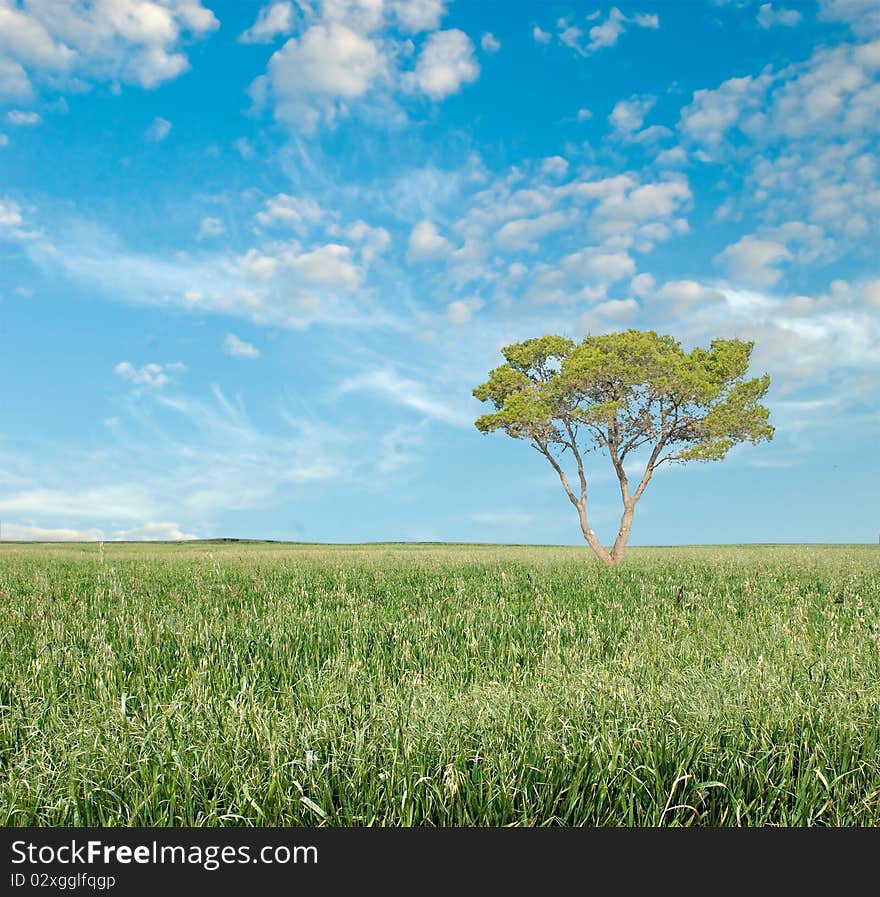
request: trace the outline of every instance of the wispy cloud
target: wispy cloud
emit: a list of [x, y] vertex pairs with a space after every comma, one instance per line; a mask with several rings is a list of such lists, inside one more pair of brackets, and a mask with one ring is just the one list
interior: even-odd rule
[[466, 426], [471, 422], [468, 416], [461, 408], [430, 393], [422, 383], [400, 376], [392, 368], [367, 372], [344, 380], [338, 388], [339, 393], [364, 392], [376, 394], [394, 403], [415, 411], [429, 418], [456, 426]]
[[229, 356], [240, 358], [256, 359], [260, 357], [260, 351], [252, 344], [239, 338], [237, 335], [231, 333], [226, 335], [224, 342], [224, 350]]

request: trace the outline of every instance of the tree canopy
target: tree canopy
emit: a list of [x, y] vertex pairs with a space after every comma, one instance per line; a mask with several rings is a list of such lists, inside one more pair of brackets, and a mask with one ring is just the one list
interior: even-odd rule
[[[478, 418], [474, 425], [484, 434], [502, 429], [508, 436], [525, 440], [550, 461], [578, 512], [584, 536], [597, 555], [607, 563], [616, 563], [622, 558], [630, 532], [634, 510], [657, 467], [664, 463], [722, 460], [735, 444], [747, 441], [753, 444], [773, 438], [768, 409], [759, 403], [770, 387], [769, 375], [746, 379], [753, 343], [735, 339], [712, 339], [709, 349], [697, 348], [685, 353], [677, 339], [651, 331], [631, 331], [591, 336], [578, 343], [560, 336], [548, 335], [503, 347], [506, 362], [490, 372], [488, 380], [473, 391], [475, 398], [492, 403], [495, 410]], [[617, 539], [609, 552], [589, 527], [586, 511], [588, 484], [582, 456], [592, 449], [606, 450], [620, 484], [623, 513]], [[624, 467], [627, 457], [640, 449], [648, 453], [644, 475], [633, 490]], [[566, 451], [573, 457], [578, 477], [578, 489], [572, 489], [562, 462]]]

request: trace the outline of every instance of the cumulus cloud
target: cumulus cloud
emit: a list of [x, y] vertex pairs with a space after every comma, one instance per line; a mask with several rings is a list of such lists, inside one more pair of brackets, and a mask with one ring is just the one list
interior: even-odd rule
[[128, 361], [118, 363], [114, 369], [115, 374], [124, 380], [136, 386], [141, 386], [156, 389], [160, 389], [169, 383], [173, 375], [186, 370], [186, 366], [179, 362], [162, 364], [156, 363], [149, 363], [141, 367], [137, 368]]
[[155, 117], [146, 132], [147, 139], [156, 142], [160, 142], [166, 139], [172, 129], [172, 123], [166, 119], [159, 117]]
[[630, 137], [642, 128], [645, 115], [656, 105], [656, 97], [650, 96], [635, 96], [627, 100], [622, 100], [617, 103], [609, 116], [609, 120], [618, 136]]
[[555, 211], [532, 218], [515, 219], [504, 224], [495, 236], [495, 242], [500, 246], [508, 250], [514, 249], [536, 251], [541, 238], [572, 223], [577, 214], [568, 211]]
[[465, 33], [458, 28], [432, 33], [424, 44], [413, 72], [408, 74], [405, 82], [410, 89], [420, 92], [434, 100], [441, 100], [460, 91], [465, 84], [473, 82], [479, 77], [480, 67], [475, 57], [473, 43]]
[[2, 536], [4, 541], [47, 542], [76, 542], [99, 541], [103, 540], [103, 530], [96, 528], [83, 529], [63, 528], [49, 528], [3, 521], [2, 526]]
[[249, 278], [256, 281], [265, 282], [273, 279], [281, 262], [278, 257], [265, 254], [256, 248], [252, 248], [239, 258], [239, 265]]
[[21, 127], [31, 127], [41, 123], [41, 117], [37, 112], [18, 110], [10, 110], [7, 114], [7, 121], [14, 126]]
[[299, 126], [307, 133], [314, 133], [320, 123], [331, 124], [348, 112], [348, 103], [362, 96], [389, 74], [388, 61], [375, 41], [338, 22], [310, 26], [301, 37], [289, 39], [270, 59], [267, 75], [256, 80], [251, 92], [258, 95], [261, 89], [269, 88], [275, 101], [275, 114], [278, 119]]
[[290, 227], [295, 230], [301, 230], [325, 220], [327, 213], [314, 199], [301, 197], [281, 193], [267, 199], [262, 210], [256, 214], [255, 219], [258, 224], [263, 227], [270, 227], [276, 225], [282, 225]]
[[330, 243], [310, 251], [295, 255], [289, 261], [289, 265], [298, 276], [308, 283], [353, 290], [361, 284], [362, 270], [352, 261], [352, 250], [348, 246]]
[[749, 234], [728, 247], [716, 256], [715, 261], [724, 265], [730, 277], [740, 283], [761, 287], [771, 287], [779, 281], [782, 273], [777, 266], [792, 259], [792, 255], [784, 243], [772, 240], [760, 239]]
[[6, 199], [0, 199], [0, 228], [9, 229], [18, 228], [23, 222], [20, 205], [16, 202], [8, 198]]
[[218, 20], [199, 0], [125, 0], [95, 3], [58, 3], [53, 0], [31, 0], [22, 8], [0, 5], [0, 74], [16, 65], [17, 93], [31, 92], [33, 80], [48, 80], [55, 85], [67, 83], [79, 87], [92, 81], [114, 81], [152, 88], [181, 74], [190, 65], [182, 48], [186, 38], [204, 36], [220, 26]]
[[766, 221], [798, 219], [821, 228], [836, 241], [836, 256], [850, 249], [864, 253], [865, 238], [880, 226], [880, 207], [875, 198], [880, 190], [880, 173], [871, 143], [880, 132], [880, 118], [875, 114], [880, 100], [880, 39], [868, 43], [818, 47], [808, 59], [775, 71], [767, 67], [760, 75], [728, 80], [713, 90], [698, 91], [680, 116], [679, 127], [696, 160], [745, 161], [736, 207], [726, 203], [723, 214], [729, 217], [752, 205]]
[[541, 165], [541, 169], [544, 174], [555, 177], [564, 177], [568, 171], [569, 167], [568, 161], [562, 156], [557, 155], [543, 159]]
[[256, 359], [260, 357], [260, 352], [254, 345], [241, 339], [234, 334], [231, 333], [226, 335], [223, 345], [226, 354], [238, 358]]
[[850, 25], [855, 34], [861, 37], [872, 37], [880, 34], [880, 0], [820, 0], [818, 16], [821, 21], [837, 23], [844, 23]]
[[[656, 14], [636, 13], [628, 17], [616, 7], [612, 7], [605, 18], [589, 28], [587, 32], [567, 19], [559, 19], [556, 24], [557, 36], [561, 43], [583, 56], [588, 56], [602, 49], [614, 46], [627, 29], [632, 27], [654, 29], [659, 29], [659, 18]], [[536, 27], [533, 36], [542, 43], [549, 42], [551, 35]], [[591, 21], [597, 16], [590, 16]], [[539, 31], [542, 37], [537, 36]]]
[[447, 319], [454, 324], [461, 324], [468, 323], [472, 318], [474, 313], [480, 310], [483, 306], [482, 300], [473, 296], [472, 298], [463, 300], [455, 300], [448, 305], [446, 315]]
[[0, 56], [0, 99], [6, 100], [27, 101], [33, 97], [33, 89], [24, 67], [19, 63]]
[[500, 41], [490, 32], [483, 33], [481, 40], [481, 46], [483, 50], [489, 53], [495, 53], [499, 51], [501, 47]]
[[880, 65], [880, 41], [860, 45], [844, 44], [834, 47], [819, 47], [808, 60], [774, 72], [768, 68], [759, 75], [729, 79], [715, 89], [696, 91], [690, 104], [682, 110], [679, 126], [683, 133], [696, 144], [712, 149], [722, 143], [730, 131], [736, 129], [758, 144], [770, 144], [786, 139], [801, 139], [812, 135], [821, 136], [825, 144], [831, 137], [846, 138], [880, 130], [880, 120], [868, 110], [876, 108], [878, 88], [876, 81]]
[[410, 235], [407, 260], [411, 262], [424, 262], [444, 258], [452, 252], [453, 247], [450, 241], [441, 235], [434, 224], [427, 220], [422, 220], [415, 225]]
[[775, 26], [795, 26], [801, 21], [802, 15], [797, 9], [775, 8], [769, 3], [765, 3], [760, 6], [756, 19], [760, 27], [766, 29]]
[[542, 30], [539, 26], [533, 26], [532, 33], [533, 38], [537, 43], [548, 44], [552, 38], [552, 33]]
[[255, 151], [253, 144], [246, 138], [242, 137], [237, 139], [232, 143], [235, 149], [243, 159], [247, 160], [253, 158]]
[[200, 224], [197, 236], [197, 240], [201, 241], [213, 237], [221, 235], [225, 232], [225, 227], [223, 223], [220, 219], [213, 217], [204, 217]]
[[112, 541], [180, 541], [195, 540], [199, 538], [197, 535], [183, 532], [176, 523], [168, 522], [149, 522], [137, 527], [125, 530], [118, 530], [114, 533]]
[[[405, 94], [426, 96], [436, 102], [456, 93], [479, 76], [480, 70], [470, 37], [458, 29], [437, 30], [446, 11], [445, 0], [357, 0], [329, 0], [319, 5], [301, 5], [305, 24], [298, 35], [290, 38], [271, 58], [266, 73], [253, 81], [249, 92], [257, 107], [270, 102], [276, 118], [310, 135], [322, 127], [333, 127], [346, 117], [359, 112], [371, 120], [402, 121], [406, 115], [400, 103]], [[483, 49], [493, 53], [501, 46], [491, 33], [483, 37]]]
[[271, 43], [276, 37], [288, 34], [292, 31], [294, 22], [294, 11], [293, 4], [287, 0], [282, 1], [269, 4], [261, 9], [254, 24], [239, 36], [239, 42], [249, 44], [262, 44]]
[[375, 257], [385, 252], [390, 246], [392, 241], [390, 233], [383, 227], [372, 226], [359, 219], [343, 231], [345, 237], [358, 246], [361, 258], [365, 262], [369, 262]]
[[397, 25], [404, 31], [415, 34], [426, 31], [431, 31], [438, 28], [447, 11], [447, 0], [388, 0], [387, 8], [396, 21]]

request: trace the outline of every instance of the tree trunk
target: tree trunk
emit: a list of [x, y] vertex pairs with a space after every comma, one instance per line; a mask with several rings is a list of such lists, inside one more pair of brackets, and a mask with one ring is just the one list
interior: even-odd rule
[[607, 565], [611, 565], [617, 563], [598, 538], [590, 527], [586, 515], [585, 505], [578, 503], [576, 506], [578, 510], [581, 528], [585, 539], [597, 556]]
[[630, 501], [625, 504], [618, 533], [614, 545], [610, 554], [610, 563], [615, 564], [619, 563], [624, 554], [631, 531], [635, 505], [635, 501]]

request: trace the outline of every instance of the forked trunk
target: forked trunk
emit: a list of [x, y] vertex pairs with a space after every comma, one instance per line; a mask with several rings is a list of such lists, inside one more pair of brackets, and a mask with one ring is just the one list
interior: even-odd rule
[[612, 559], [612, 555], [607, 550], [590, 527], [586, 515], [585, 508], [581, 505], [577, 505], [581, 528], [585, 539], [597, 556], [607, 565], [611, 565], [617, 562]]
[[625, 506], [622, 516], [619, 530], [613, 547], [611, 553], [611, 563], [615, 564], [619, 563], [623, 556], [631, 533], [632, 523], [634, 514], [635, 502], [629, 502]]
[[586, 514], [582, 508], [578, 507], [581, 526], [584, 537], [594, 552], [607, 566], [615, 566], [622, 560], [631, 532], [635, 506], [635, 502], [630, 502], [625, 506], [616, 540], [611, 550], [606, 549], [587, 523]]

